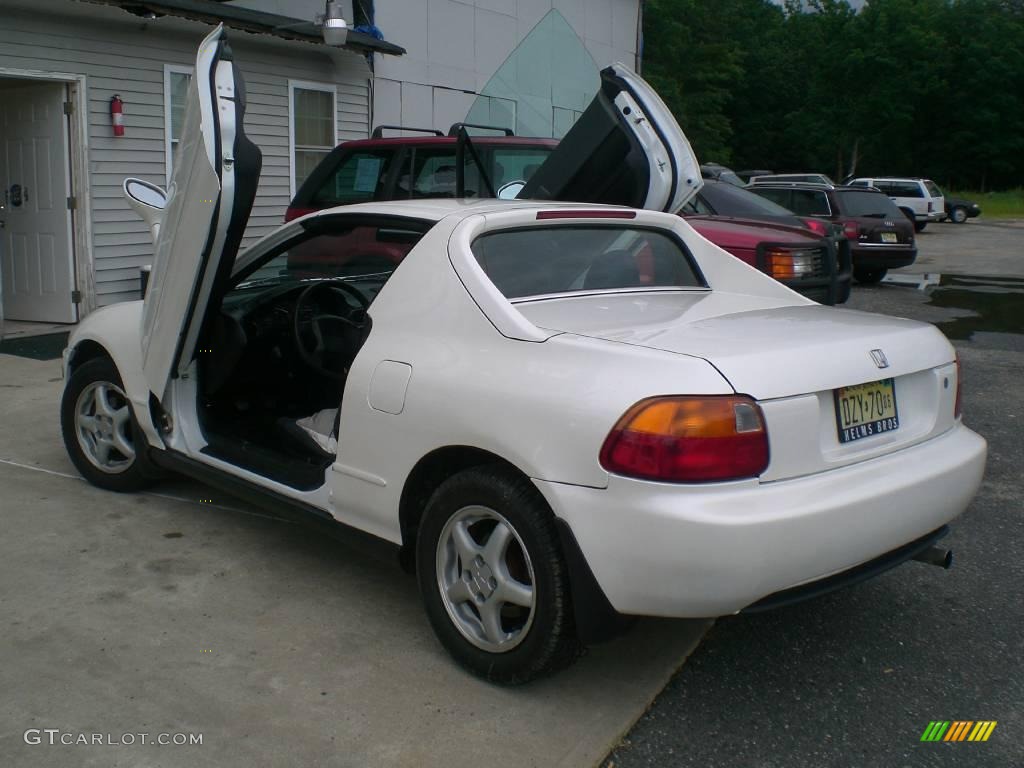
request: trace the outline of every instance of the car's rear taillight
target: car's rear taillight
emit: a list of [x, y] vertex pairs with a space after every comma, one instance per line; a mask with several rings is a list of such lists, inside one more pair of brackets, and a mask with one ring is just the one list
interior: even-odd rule
[[958, 353], [955, 358], [956, 368], [956, 385], [954, 405], [954, 418], [959, 419], [962, 415], [962, 383], [963, 379], [962, 366]]
[[745, 396], [672, 396], [651, 398], [637, 403], [619, 420], [606, 439], [600, 453], [600, 463], [607, 471], [635, 478], [669, 482], [714, 482], [756, 477], [764, 471], [769, 462], [769, 446], [762, 413], [755, 401]]
[[844, 221], [842, 225], [844, 234], [848, 240], [858, 240], [860, 233], [860, 229], [858, 223], [854, 221]]
[[930, 213], [934, 211], [934, 203], [932, 202], [928, 202], [927, 207], [928, 212]]
[[765, 265], [767, 273], [777, 279], [791, 279], [812, 276], [817, 272], [820, 253], [814, 249], [793, 249], [778, 247], [771, 247], [765, 253]]
[[825, 237], [829, 236], [831, 228], [829, 224], [819, 219], [809, 218], [801, 218], [807, 228], [819, 235]]
[[288, 222], [300, 217], [319, 210], [316, 208], [295, 206], [295, 207], [290, 206], [286, 209], [285, 222]]

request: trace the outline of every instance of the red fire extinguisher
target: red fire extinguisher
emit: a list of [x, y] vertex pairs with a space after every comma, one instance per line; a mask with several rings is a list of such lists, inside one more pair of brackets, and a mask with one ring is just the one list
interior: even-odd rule
[[110, 105], [111, 120], [114, 137], [120, 137], [124, 135], [123, 114], [123, 103], [119, 96], [116, 94], [111, 98]]

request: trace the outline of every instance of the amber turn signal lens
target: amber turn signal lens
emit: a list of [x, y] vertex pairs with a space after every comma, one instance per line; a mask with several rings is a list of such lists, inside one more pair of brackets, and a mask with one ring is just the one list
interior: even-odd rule
[[639, 402], [622, 417], [606, 438], [600, 456], [601, 465], [608, 471], [636, 478], [674, 482], [711, 482], [756, 477], [767, 467], [769, 455], [767, 437], [762, 413], [754, 400], [743, 396], [679, 396], [652, 398]]

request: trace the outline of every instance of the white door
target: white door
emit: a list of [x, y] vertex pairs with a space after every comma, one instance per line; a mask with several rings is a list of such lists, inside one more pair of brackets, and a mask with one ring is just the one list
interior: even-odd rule
[[62, 84], [0, 81], [0, 104], [0, 207], [0, 275], [3, 315], [6, 319], [52, 322], [77, 322], [77, 308], [72, 299], [74, 272], [71, 242], [71, 213], [68, 207], [69, 172], [66, 121], [63, 111], [66, 87]]
[[144, 303], [142, 335], [143, 370], [152, 393], [162, 401], [171, 378], [186, 372], [192, 360], [209, 301], [228, 280], [255, 197], [261, 167], [261, 151], [244, 135], [243, 122], [246, 102], [243, 78], [235, 63], [223, 26], [219, 26], [201, 42], [195, 64], [195, 76], [191, 79], [182, 134], [167, 195], [163, 219], [155, 245], [152, 272]]

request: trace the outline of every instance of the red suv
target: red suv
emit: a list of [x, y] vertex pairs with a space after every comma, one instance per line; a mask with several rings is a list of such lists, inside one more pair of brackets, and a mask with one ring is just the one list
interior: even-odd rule
[[[602, 72], [602, 90], [561, 142], [550, 139], [515, 137], [510, 130], [456, 123], [445, 136], [439, 131], [388, 126], [376, 127], [370, 139], [345, 142], [330, 153], [304, 182], [287, 210], [287, 220], [324, 208], [374, 200], [450, 197], [497, 197], [607, 203], [678, 212], [702, 185], [700, 169], [678, 125], [653, 91], [634, 74], [611, 67]], [[832, 304], [847, 300], [850, 279], [840, 263], [840, 250], [836, 237], [807, 228], [765, 225], [752, 221], [727, 221], [701, 216], [687, 220], [700, 234], [742, 260], [817, 301]], [[383, 131], [390, 129], [423, 133], [432, 135], [384, 138]], [[469, 137], [468, 128], [483, 129], [501, 134]]]

